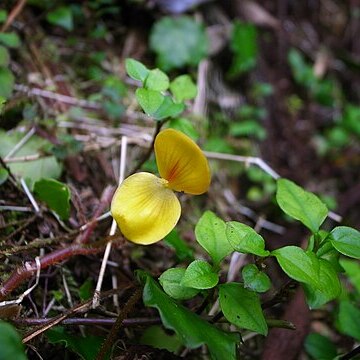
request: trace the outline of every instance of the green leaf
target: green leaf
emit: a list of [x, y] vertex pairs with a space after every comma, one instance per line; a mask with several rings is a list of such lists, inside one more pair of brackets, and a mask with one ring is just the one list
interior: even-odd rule
[[5, 47], [0, 45], [0, 67], [7, 67], [9, 64], [10, 60], [10, 56], [8, 51]]
[[61, 6], [52, 11], [47, 14], [47, 19], [49, 23], [59, 26], [71, 32], [74, 28], [73, 19], [73, 15], [69, 6]]
[[242, 275], [244, 282], [244, 287], [256, 292], [265, 292], [269, 290], [271, 286], [271, 282], [268, 276], [263, 272], [258, 269], [256, 265], [252, 264], [247, 264], [242, 270]]
[[5, 98], [7, 99], [11, 97], [12, 95], [14, 85], [15, 81], [14, 76], [10, 70], [4, 67], [0, 67], [0, 96]]
[[150, 47], [157, 55], [157, 62], [159, 67], [166, 71], [176, 68], [180, 68], [186, 65], [196, 66], [206, 56], [208, 47], [208, 39], [204, 27], [192, 18], [187, 16], [180, 16], [176, 17], [164, 17], [156, 23], [151, 31], [150, 38]]
[[171, 119], [168, 125], [171, 128], [178, 130], [182, 132], [191, 138], [195, 141], [199, 139], [199, 134], [197, 130], [195, 128], [192, 122], [186, 118], [174, 118], [176, 119]]
[[260, 140], [264, 140], [266, 137], [266, 130], [255, 120], [243, 120], [243, 121], [230, 124], [230, 129], [229, 131], [231, 135], [236, 136], [244, 136], [248, 137], [252, 136]]
[[0, 168], [0, 185], [1, 185], [6, 182], [7, 178], [8, 180], [9, 175], [8, 171], [4, 168]]
[[196, 86], [189, 75], [182, 75], [177, 77], [172, 81], [170, 85], [170, 89], [174, 97], [177, 102], [182, 102], [185, 100], [189, 100], [195, 98], [197, 94], [197, 88]]
[[262, 236], [249, 226], [235, 221], [231, 221], [226, 223], [226, 235], [229, 242], [234, 249], [239, 252], [244, 253], [248, 253], [263, 257], [269, 256], [270, 252], [265, 249], [265, 242]]
[[162, 71], [158, 69], [152, 69], [148, 74], [148, 75], [145, 80], [144, 85], [145, 88], [153, 90], [163, 92], [161, 91], [166, 91], [169, 87], [170, 82], [168, 76]]
[[34, 187], [34, 192], [39, 199], [44, 202], [54, 211], [59, 215], [62, 220], [67, 220], [70, 215], [70, 202], [71, 194], [69, 189], [66, 184], [60, 182], [56, 180], [48, 178], [49, 179], [42, 179], [35, 182]]
[[186, 270], [183, 278], [181, 284], [185, 286], [197, 289], [209, 289], [215, 287], [219, 281], [218, 274], [214, 272], [210, 264], [203, 260], [195, 260], [188, 266]]
[[347, 276], [352, 284], [355, 288], [358, 293], [360, 294], [360, 264], [356, 261], [348, 259], [342, 258], [341, 258], [339, 262], [343, 269], [344, 269]]
[[1, 43], [7, 47], [12, 48], [18, 48], [21, 46], [21, 42], [19, 36], [14, 32], [9, 32], [7, 33], [0, 33], [0, 43]]
[[331, 342], [329, 338], [317, 333], [311, 333], [306, 337], [304, 346], [306, 351], [313, 359], [320, 360], [332, 360], [337, 357], [337, 353], [336, 346]]
[[147, 67], [140, 62], [136, 60], [129, 58], [128, 57], [125, 61], [125, 67], [128, 75], [135, 80], [141, 81], [143, 84], [150, 71]]
[[276, 257], [279, 264], [283, 270], [288, 276], [297, 281], [305, 283], [312, 284], [316, 286], [317, 282], [317, 276], [319, 269], [319, 265], [318, 260], [315, 255], [311, 252], [306, 252], [299, 247], [295, 246], [287, 246], [276, 250], [271, 253]]
[[2, 96], [0, 96], [0, 116], [2, 113], [6, 103], [6, 99]]
[[10, 324], [0, 320], [0, 360], [7, 360], [11, 359], [22, 360], [28, 359], [25, 353], [23, 344], [20, 336], [16, 330], [15, 327]]
[[344, 255], [348, 256], [353, 258], [360, 259], [360, 232], [353, 228], [344, 226], [340, 226], [333, 229], [330, 234], [330, 240], [335, 249]]
[[[69, 348], [78, 355], [79, 355], [81, 359], [88, 360], [95, 360], [98, 353], [104, 340], [103, 338], [96, 336], [90, 335], [86, 335], [86, 337], [79, 336], [75, 336], [66, 331], [63, 327], [57, 326], [50, 329], [51, 330], [46, 331], [46, 335], [50, 343], [55, 344], [60, 343]], [[109, 356], [105, 356], [105, 359], [109, 359]]]
[[93, 283], [92, 279], [88, 278], [79, 288], [79, 296], [82, 301], [84, 301], [88, 300], [93, 296], [94, 290]]
[[110, 118], [115, 120], [120, 118], [123, 113], [124, 113], [125, 109], [123, 105], [116, 102], [105, 100], [104, 100], [102, 105], [104, 110], [109, 117]]
[[[332, 246], [330, 242], [326, 241], [326, 242], [323, 247], [319, 248], [319, 249], [316, 253], [317, 257], [323, 259], [327, 260], [332, 266], [337, 273], [342, 272], [343, 270], [339, 263], [340, 255], [340, 253]], [[321, 256], [318, 254], [322, 252]], [[328, 248], [328, 249], [325, 248], [329, 247]]]
[[163, 95], [158, 91], [151, 90], [143, 88], [138, 88], [135, 93], [136, 95], [137, 100], [140, 105], [145, 113], [150, 116], [153, 116], [160, 107], [163, 102], [164, 102], [165, 96]]
[[[62, 167], [60, 163], [59, 164], [54, 156], [47, 156], [37, 160], [11, 163], [8, 166], [13, 174], [26, 179], [31, 190], [34, 182], [43, 178], [57, 178], [61, 175]], [[49, 142], [39, 137], [34, 135], [21, 148], [14, 156], [18, 157], [45, 152], [51, 145]], [[0, 156], [5, 157], [23, 137], [24, 134], [17, 132], [8, 133], [4, 131], [0, 130]]]
[[179, 235], [176, 229], [174, 229], [166, 236], [164, 240], [166, 244], [174, 248], [177, 257], [179, 261], [190, 260], [191, 262], [194, 258], [193, 254], [193, 250]]
[[257, 31], [256, 27], [252, 24], [236, 21], [233, 26], [233, 28], [230, 42], [230, 46], [234, 54], [234, 58], [229, 72], [231, 76], [235, 76], [241, 74], [250, 70], [256, 65], [256, 59], [258, 51], [257, 40]]
[[300, 221], [314, 233], [317, 232], [328, 214], [328, 210], [325, 204], [314, 194], [305, 190], [291, 181], [284, 179], [277, 179], [277, 188], [276, 199], [281, 209], [289, 216]]
[[182, 346], [182, 342], [177, 334], [167, 334], [162, 327], [158, 325], [154, 325], [146, 329], [143, 333], [140, 340], [141, 344], [144, 344], [159, 349], [164, 349], [170, 352], [175, 352], [179, 351]]
[[291, 278], [304, 284], [304, 288], [309, 306], [312, 308], [316, 308], [339, 296], [341, 289], [340, 283], [336, 272], [330, 263], [326, 260], [317, 258], [314, 253], [305, 251], [298, 247], [294, 246], [287, 246], [273, 251], [272, 254], [276, 257], [279, 264], [285, 273]]
[[327, 141], [329, 142], [329, 146], [337, 148], [340, 148], [348, 145], [349, 141], [349, 134], [345, 128], [339, 126], [335, 126], [327, 131], [326, 134]]
[[169, 117], [175, 117], [181, 113], [184, 109], [184, 104], [175, 104], [171, 98], [172, 97], [162, 95], [159, 91], [152, 90], [143, 88], [136, 89], [136, 96], [137, 100], [144, 111], [148, 115], [156, 119], [156, 120], [160, 120]]
[[328, 261], [323, 259], [319, 259], [319, 271], [317, 277], [317, 285], [309, 284], [303, 284], [307, 302], [310, 308], [313, 309], [318, 308], [330, 301], [336, 298], [340, 295], [341, 291], [341, 285], [336, 272], [332, 264]]
[[226, 256], [230, 254], [233, 250], [229, 243], [227, 239], [225, 230], [226, 228], [225, 222], [211, 211], [205, 211], [199, 220], [195, 228], [195, 232], [196, 238], [199, 244], [208, 252], [215, 264], [219, 264], [222, 259]]
[[7, 17], [7, 15], [8, 15], [6, 10], [0, 10], [0, 23], [4, 23], [6, 21]]
[[181, 300], [189, 299], [195, 296], [199, 291], [196, 289], [182, 285], [182, 281], [186, 270], [183, 268], [170, 268], [163, 273], [159, 278], [159, 281], [165, 292], [174, 299]]
[[351, 104], [347, 104], [342, 118], [341, 120], [342, 124], [350, 134], [355, 134], [360, 137], [360, 106], [353, 105]]
[[306, 87], [309, 88], [315, 85], [317, 81], [312, 67], [311, 65], [307, 64], [302, 54], [298, 50], [294, 49], [290, 49], [288, 56], [288, 61], [290, 65], [293, 75], [297, 83]]
[[185, 104], [180, 104], [174, 103], [170, 96], [165, 96], [163, 102], [158, 109], [153, 115], [153, 116], [156, 120], [160, 120], [169, 117], [175, 117], [182, 113], [185, 108]]
[[360, 341], [360, 309], [352, 304], [349, 300], [345, 300], [340, 302], [339, 308], [338, 321], [338, 326], [340, 331], [345, 334], [354, 338], [358, 341]]
[[223, 313], [227, 320], [238, 327], [250, 330], [266, 336], [268, 331], [268, 327], [261, 308], [259, 297], [255, 292], [247, 290], [240, 283], [227, 283], [219, 286], [219, 294], [220, 306]]
[[145, 305], [157, 308], [160, 314], [164, 326], [169, 329], [174, 330], [180, 337], [184, 346], [194, 349], [206, 344], [213, 359], [218, 360], [236, 360], [236, 345], [239, 340], [238, 334], [227, 333], [208, 323], [204, 320], [181, 305], [175, 302], [167, 295], [163, 292], [151, 277], [146, 275], [146, 282], [143, 294], [143, 300]]
[[127, 89], [124, 83], [116, 76], [107, 76], [103, 83], [103, 87], [101, 91], [101, 93], [114, 102], [117, 102], [121, 100], [126, 95]]

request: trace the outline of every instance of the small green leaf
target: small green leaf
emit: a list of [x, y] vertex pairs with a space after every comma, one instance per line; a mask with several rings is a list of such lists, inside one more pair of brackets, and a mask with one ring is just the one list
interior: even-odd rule
[[10, 98], [12, 94], [15, 81], [14, 76], [11, 71], [7, 68], [3, 67], [0, 67], [0, 96], [6, 98], [6, 99]]
[[231, 76], [235, 76], [241, 74], [250, 70], [256, 65], [256, 60], [258, 51], [257, 40], [257, 31], [256, 27], [252, 24], [236, 21], [233, 26], [233, 28], [230, 42], [230, 46], [234, 54], [234, 59], [231, 67], [229, 72]]
[[186, 65], [191, 65], [195, 66], [207, 55], [208, 39], [204, 27], [198, 22], [191, 17], [187, 16], [179, 16], [177, 17], [164, 17], [156, 23], [151, 31], [150, 38], [150, 47], [157, 55], [157, 62], [159, 67], [166, 71], [176, 68], [180, 68]]
[[305, 190], [291, 181], [284, 179], [277, 179], [277, 188], [276, 199], [281, 209], [289, 216], [300, 221], [314, 233], [317, 232], [328, 214], [328, 210], [325, 204], [314, 194]]
[[141, 344], [144, 344], [159, 349], [165, 349], [170, 352], [175, 352], [179, 351], [182, 346], [181, 340], [176, 333], [170, 334], [164, 330], [160, 325], [154, 325], [147, 328], [143, 333], [140, 340]]
[[195, 98], [197, 94], [197, 88], [196, 86], [189, 75], [181, 75], [176, 78], [172, 81], [170, 85], [170, 89], [173, 95], [177, 102], [182, 102], [185, 100], [189, 100]]
[[231, 221], [226, 223], [226, 235], [229, 242], [234, 249], [239, 252], [244, 253], [248, 253], [263, 257], [269, 256], [270, 252], [265, 249], [265, 242], [261, 235], [260, 235], [253, 229], [249, 226], [235, 221]]
[[230, 129], [229, 131], [231, 135], [236, 136], [241, 136], [250, 137], [252, 136], [260, 140], [264, 140], [266, 137], [266, 130], [255, 120], [244, 120], [230, 124]]
[[220, 360], [224, 359], [231, 360], [236, 360], [236, 345], [239, 340], [238, 334], [231, 333], [227, 333], [208, 323], [197, 315], [181, 305], [175, 302], [169, 296], [165, 294], [151, 277], [142, 273], [146, 278], [146, 282], [143, 293], [143, 300], [145, 305], [157, 308], [160, 314], [164, 326], [169, 329], [173, 330], [178, 334], [184, 345], [192, 349], [197, 348], [205, 344], [208, 346], [210, 354], [214, 360]]
[[2, 113], [6, 103], [6, 99], [2, 96], [0, 96], [0, 116]]
[[335, 249], [344, 255], [348, 256], [353, 258], [360, 259], [360, 232], [353, 228], [344, 226], [340, 226], [333, 229], [330, 234], [330, 240]]
[[184, 133], [195, 141], [199, 139], [199, 134], [197, 130], [195, 128], [192, 122], [186, 118], [174, 118], [176, 119], [171, 119], [169, 123], [168, 124], [169, 127], [180, 131]]
[[203, 149], [207, 151], [218, 152], [226, 153], [230, 154], [234, 153], [234, 149], [233, 148], [225, 138], [215, 137], [209, 137], [206, 141], [203, 146]]
[[19, 48], [21, 44], [21, 42], [19, 36], [14, 32], [9, 32], [7, 33], [0, 33], [0, 43], [1, 43], [7, 47], [12, 48]]
[[212, 212], [206, 210], [199, 220], [195, 228], [195, 232], [196, 238], [198, 242], [208, 253], [211, 257], [215, 264], [219, 264], [221, 260], [232, 252], [233, 250], [228, 241], [226, 235], [226, 227], [225, 222]]
[[354, 338], [358, 341], [360, 341], [360, 309], [352, 304], [349, 300], [346, 300], [341, 301], [339, 306], [338, 323], [339, 330], [343, 333]]
[[319, 269], [318, 259], [316, 257], [312, 252], [306, 252], [299, 247], [295, 246], [287, 246], [276, 250], [271, 253], [276, 257], [279, 264], [283, 270], [288, 276], [297, 281], [305, 283], [312, 284], [316, 286], [317, 282], [317, 276]]
[[135, 80], [141, 81], [143, 84], [150, 71], [147, 67], [140, 62], [136, 60], [129, 58], [128, 57], [125, 61], [125, 67], [128, 75]]
[[70, 7], [68, 6], [61, 6], [52, 11], [47, 14], [47, 19], [49, 23], [59, 26], [69, 31], [72, 31], [74, 27], [73, 20], [73, 15]]
[[163, 273], [159, 278], [160, 283], [166, 293], [173, 298], [179, 300], [184, 300], [189, 299], [195, 296], [199, 291], [199, 290], [189, 287], [183, 285], [182, 283], [186, 270], [183, 268], [170, 268]]
[[348, 104], [346, 104], [343, 116], [341, 120], [342, 124], [347, 131], [351, 134], [355, 134], [360, 137], [360, 106], [356, 105]]
[[[34, 182], [42, 178], [58, 178], [61, 174], [62, 167], [60, 163], [57, 162], [54, 156], [48, 156], [32, 161], [16, 162], [8, 164], [10, 169], [13, 174], [26, 179], [29, 186], [32, 189]], [[51, 145], [49, 142], [35, 135], [33, 135], [30, 140], [27, 141], [15, 155], [20, 157], [28, 155], [32, 155], [46, 151]], [[0, 156], [5, 157], [23, 137], [25, 135], [20, 132], [15, 132], [8, 133], [0, 129]]]
[[[103, 342], [104, 342], [104, 339], [100, 337], [91, 335], [86, 335], [86, 337], [72, 335], [72, 334], [68, 332], [62, 327], [58, 326], [52, 328], [45, 333], [48, 339], [49, 343], [55, 344], [59, 343], [65, 345], [63, 346], [68, 347], [80, 357], [80, 359], [87, 360], [95, 360]], [[104, 359], [109, 359], [108, 354]]]
[[183, 104], [174, 103], [171, 97], [166, 95], [163, 102], [158, 109], [153, 115], [153, 116], [156, 120], [160, 120], [169, 117], [175, 117], [182, 113], [185, 109], [185, 105]]
[[9, 175], [8, 171], [4, 168], [0, 168], [0, 185], [1, 185], [6, 182], [7, 178], [8, 180]]
[[82, 301], [84, 301], [88, 300], [93, 296], [94, 290], [93, 283], [92, 279], [88, 278], [79, 288], [79, 296]]
[[340, 264], [344, 270], [350, 281], [360, 295], [360, 266], [359, 262], [352, 260], [344, 258], [341, 258], [339, 262], [340, 262]]
[[6, 21], [7, 17], [7, 11], [5, 10], [0, 10], [0, 23], [4, 23]]
[[300, 53], [297, 49], [291, 48], [288, 54], [288, 61], [292, 71], [294, 77], [297, 83], [304, 86], [308, 88], [313, 87], [317, 81], [312, 66], [306, 63], [304, 57], [301, 52]]
[[209, 289], [215, 287], [219, 281], [218, 274], [214, 272], [210, 264], [203, 260], [195, 260], [188, 266], [185, 272], [184, 276], [182, 280], [181, 285], [189, 287], [196, 289]]
[[148, 75], [145, 80], [144, 85], [145, 88], [153, 90], [163, 92], [161, 91], [166, 91], [169, 87], [169, 79], [167, 75], [162, 71], [158, 69], [152, 69], [148, 74]]
[[296, 246], [287, 246], [273, 251], [272, 254], [276, 257], [279, 264], [283, 270], [290, 278], [303, 283], [304, 288], [309, 306], [312, 308], [316, 308], [335, 298], [340, 295], [341, 289], [340, 282], [336, 272], [331, 264], [326, 260], [317, 258], [314, 253], [307, 251], [307, 252]]
[[163, 95], [158, 91], [151, 90], [143, 88], [138, 88], [136, 91], [136, 97], [138, 102], [146, 114], [150, 116], [153, 116], [160, 107], [163, 102], [164, 102], [165, 96]]
[[194, 258], [193, 254], [193, 250], [179, 235], [176, 229], [173, 229], [165, 238], [164, 240], [166, 244], [174, 248], [177, 257], [179, 261], [190, 260], [191, 262]]
[[27, 359], [21, 339], [20, 335], [19, 335], [14, 326], [10, 324], [0, 320], [0, 350], [1, 348], [0, 356], [0, 360], [7, 360], [12, 359], [21, 360], [25, 360]]
[[256, 265], [252, 264], [247, 264], [242, 270], [242, 275], [244, 282], [244, 287], [256, 292], [265, 292], [269, 290], [271, 286], [271, 282], [268, 276], [263, 272], [258, 269]]
[[323, 259], [319, 259], [319, 268], [317, 276], [317, 284], [303, 284], [304, 291], [306, 296], [307, 303], [312, 310], [318, 308], [339, 296], [341, 292], [341, 285], [336, 272], [332, 264], [328, 261]]
[[331, 342], [329, 338], [317, 333], [310, 333], [306, 338], [304, 345], [307, 353], [314, 359], [319, 360], [332, 360], [337, 357], [337, 353], [336, 346]]
[[69, 189], [66, 184], [65, 184], [53, 179], [42, 179], [35, 182], [34, 187], [34, 192], [39, 199], [43, 201], [53, 210], [59, 215], [62, 220], [67, 220], [70, 215], [70, 200], [71, 194]]
[[250, 330], [266, 336], [268, 331], [268, 327], [261, 308], [259, 297], [255, 292], [247, 290], [240, 283], [227, 283], [219, 286], [219, 294], [220, 306], [223, 313], [227, 320], [238, 327]]
[[140, 105], [146, 114], [156, 119], [156, 120], [160, 120], [169, 117], [175, 117], [181, 113], [184, 109], [184, 104], [175, 104], [171, 98], [172, 97], [162, 95], [159, 91], [152, 90], [143, 88], [136, 89], [136, 97]]
[[5, 47], [0, 45], [0, 67], [7, 67], [9, 64], [10, 60], [10, 56], [8, 51]]

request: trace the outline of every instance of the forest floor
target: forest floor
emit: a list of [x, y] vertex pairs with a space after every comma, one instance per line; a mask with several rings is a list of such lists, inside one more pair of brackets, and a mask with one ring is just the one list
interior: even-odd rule
[[[235, 0], [194, 2], [194, 7], [180, 9], [187, 1], [134, 1], [91, 0], [80, 2], [68, 0], [50, 2], [18, 0], [0, 2], [0, 157], [0, 302], [16, 299], [36, 284], [20, 301], [0, 306], [0, 317], [14, 324], [22, 336], [29, 359], [95, 359], [102, 343], [108, 338], [114, 359], [209, 359], [204, 347], [193, 349], [181, 347], [168, 330], [163, 330], [158, 311], [143, 304], [135, 271], [141, 268], [156, 279], [168, 268], [188, 264], [190, 258], [205, 258], [195, 239], [194, 228], [202, 213], [209, 209], [226, 221], [236, 220], [254, 227], [266, 240], [266, 248], [272, 250], [285, 245], [302, 245], [309, 234], [307, 230], [281, 213], [274, 200], [276, 186], [270, 172], [243, 161], [231, 161], [231, 154], [259, 158], [278, 174], [317, 194], [334, 214], [325, 226], [346, 225], [360, 229], [360, 2], [325, 0], [296, 2], [287, 0], [269, 1]], [[142, 170], [156, 172], [154, 156], [147, 152], [158, 129], [154, 120], [144, 114], [135, 99], [136, 82], [126, 74], [125, 61], [128, 57], [141, 61], [150, 69], [161, 67], [172, 79], [181, 74], [189, 74], [199, 89], [196, 98], [186, 102], [187, 107], [181, 118], [160, 124], [186, 131], [208, 152], [212, 173], [212, 184], [207, 194], [196, 197], [181, 194], [182, 212], [175, 236], [183, 248], [175, 248], [169, 239], [150, 246], [139, 246], [110, 231], [112, 220], [108, 213], [112, 196], [117, 186], [121, 160], [127, 176], [140, 165]], [[297, 330], [271, 329], [267, 338], [245, 331], [239, 351], [243, 359], [309, 359], [310, 340], [305, 344], [308, 334], [315, 332], [325, 335], [340, 353], [349, 353], [355, 344], [354, 339], [339, 331], [335, 323], [337, 302], [312, 312], [307, 308], [301, 288], [287, 287], [289, 280], [271, 258], [267, 264], [273, 290], [263, 296], [269, 316], [290, 321]], [[32, 194], [40, 178], [54, 178], [66, 185], [71, 194], [69, 216], [60, 216], [53, 211], [52, 204]], [[155, 27], [165, 18], [176, 19], [184, 16], [203, 27], [208, 42], [201, 54], [202, 43], [194, 32], [184, 33], [170, 25], [163, 41], [154, 37]], [[110, 240], [112, 246], [98, 305], [94, 307], [92, 297], [98, 280], [104, 249]], [[209, 297], [199, 296], [185, 303], [188, 308], [205, 318], [209, 316]], [[194, 39], [198, 59], [180, 59], [187, 50], [180, 45], [184, 38]], [[222, 280], [226, 281], [230, 264], [228, 257], [220, 271]], [[177, 351], [170, 353], [171, 345], [172, 340]], [[244, 256], [239, 267], [251, 258]], [[119, 154], [127, 148], [125, 159]], [[224, 159], [215, 159], [217, 154], [223, 154]], [[160, 48], [168, 52], [160, 57]]]

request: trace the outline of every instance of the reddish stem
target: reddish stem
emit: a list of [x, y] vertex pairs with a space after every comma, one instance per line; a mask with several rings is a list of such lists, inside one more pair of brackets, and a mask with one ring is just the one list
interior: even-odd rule
[[[40, 260], [41, 269], [44, 269], [51, 265], [56, 264], [64, 260], [76, 255], [84, 255], [93, 254], [101, 251], [103, 247], [85, 247], [79, 244], [80, 245], [71, 245], [65, 248], [53, 251], [53, 252], [46, 255], [42, 258]], [[21, 267], [16, 269], [4, 283], [0, 287], [0, 301], [4, 300], [7, 296], [23, 282], [35, 274], [37, 269], [37, 265], [35, 261], [27, 262]]]
[[[41, 270], [58, 263], [73, 256], [93, 254], [101, 251], [105, 241], [101, 241], [91, 247], [83, 245], [88, 242], [90, 236], [94, 230], [97, 223], [95, 220], [104, 210], [110, 202], [114, 187], [108, 186], [104, 191], [99, 205], [88, 228], [83, 232], [73, 244], [65, 248], [56, 250], [46, 255], [40, 259]], [[0, 301], [4, 300], [8, 295], [27, 279], [31, 277], [36, 273], [37, 265], [35, 261], [27, 262], [21, 267], [16, 269], [0, 287]]]

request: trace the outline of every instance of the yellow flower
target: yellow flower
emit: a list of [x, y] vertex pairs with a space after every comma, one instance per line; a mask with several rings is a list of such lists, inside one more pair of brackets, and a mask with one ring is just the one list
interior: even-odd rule
[[132, 242], [146, 245], [154, 243], [165, 237], [175, 226], [180, 218], [181, 208], [179, 201], [173, 191], [177, 191], [197, 195], [206, 192], [210, 184], [211, 177], [207, 160], [198, 145], [182, 133], [173, 129], [166, 129], [157, 135], [154, 146], [156, 160], [161, 178], [150, 173], [142, 172], [134, 174], [125, 179], [115, 192], [111, 206], [111, 212], [124, 236]]

